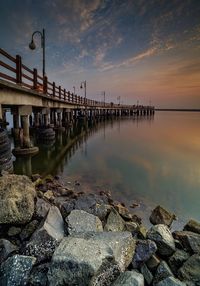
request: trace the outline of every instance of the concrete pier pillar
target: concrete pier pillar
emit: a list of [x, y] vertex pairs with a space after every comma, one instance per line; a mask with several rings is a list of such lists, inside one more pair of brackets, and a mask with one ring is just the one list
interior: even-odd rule
[[17, 112], [13, 113], [13, 131], [14, 143], [15, 147], [20, 145], [20, 135], [19, 120], [19, 116]]
[[40, 123], [39, 116], [40, 118], [39, 112], [35, 112], [34, 115], [34, 125], [37, 129], [39, 127]]
[[29, 116], [27, 115], [22, 115], [21, 117], [23, 132], [23, 148], [27, 148], [31, 147], [30, 137], [29, 130]]

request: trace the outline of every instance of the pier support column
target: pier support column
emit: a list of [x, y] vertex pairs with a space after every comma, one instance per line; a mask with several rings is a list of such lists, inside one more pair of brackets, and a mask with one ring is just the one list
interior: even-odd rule
[[21, 117], [23, 132], [23, 148], [30, 148], [31, 146], [30, 138], [29, 129], [29, 115], [22, 115]]

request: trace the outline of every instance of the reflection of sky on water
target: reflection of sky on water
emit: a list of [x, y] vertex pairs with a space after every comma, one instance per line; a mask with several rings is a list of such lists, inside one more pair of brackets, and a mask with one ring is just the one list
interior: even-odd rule
[[[63, 176], [77, 176], [82, 183], [90, 182], [93, 188], [98, 187], [111, 189], [113, 194], [116, 198], [126, 202], [130, 202], [134, 200], [143, 200], [151, 205], [160, 204], [170, 209], [182, 217], [193, 217], [200, 220], [199, 208], [200, 192], [200, 163], [199, 159], [200, 143], [199, 127], [200, 121], [200, 113], [158, 113], [155, 116], [153, 121], [138, 121], [134, 120], [117, 122], [112, 125], [106, 126], [105, 134], [102, 130], [90, 137], [86, 144], [82, 146], [70, 160], [67, 166], [64, 167]], [[87, 156], [83, 150], [87, 148]]]

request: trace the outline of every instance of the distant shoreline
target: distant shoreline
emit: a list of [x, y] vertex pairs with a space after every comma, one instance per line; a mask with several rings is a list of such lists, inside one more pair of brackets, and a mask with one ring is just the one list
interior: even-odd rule
[[155, 108], [155, 111], [177, 111], [192, 112], [200, 112], [200, 109], [177, 109], [163, 108]]

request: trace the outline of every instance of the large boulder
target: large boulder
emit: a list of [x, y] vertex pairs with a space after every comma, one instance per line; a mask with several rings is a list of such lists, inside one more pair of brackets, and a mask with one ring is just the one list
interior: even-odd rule
[[18, 250], [18, 248], [13, 244], [9, 241], [5, 239], [0, 239], [0, 264], [5, 260], [6, 260], [9, 255], [14, 252]]
[[27, 176], [11, 175], [5, 175], [2, 177], [0, 177], [0, 224], [24, 224], [30, 221], [33, 215], [34, 211], [34, 201], [36, 194], [34, 185], [31, 181]]
[[103, 284], [110, 277], [117, 278], [115, 277], [120, 271], [124, 271], [126, 267], [130, 264], [135, 248], [135, 242], [130, 233], [126, 232], [119, 233], [115, 232], [97, 232], [95, 233], [88, 233], [70, 236], [64, 238], [53, 254], [52, 261], [48, 274], [50, 285], [92, 285], [111, 285], [109, 284]]
[[174, 231], [173, 234], [174, 238], [180, 241], [185, 249], [190, 252], [193, 253], [200, 253], [200, 234], [195, 233], [190, 231]]
[[172, 223], [175, 218], [175, 215], [171, 213], [167, 210], [160, 206], [157, 206], [152, 212], [150, 218], [150, 222], [154, 225], [160, 224], [164, 224], [170, 227]]
[[172, 255], [175, 251], [175, 243], [172, 235], [169, 229], [166, 225], [160, 224], [159, 224], [150, 228], [150, 229], [147, 234], [147, 238], [151, 239], [151, 240], [155, 241], [156, 244], [158, 249], [159, 254], [160, 254], [163, 256], [168, 256]]
[[32, 268], [36, 261], [36, 258], [29, 256], [15, 255], [11, 257], [10, 257], [4, 262], [1, 264], [0, 271], [0, 285], [13, 286], [13, 285], [18, 286], [20, 286], [27, 285], [29, 276], [30, 273]]
[[200, 234], [200, 223], [196, 221], [191, 219], [184, 227], [184, 230], [190, 231], [196, 233]]
[[133, 268], [137, 268], [143, 264], [145, 262], [150, 259], [151, 256], [157, 251], [157, 247], [155, 242], [150, 240], [138, 240], [136, 243], [136, 247], [134, 257], [133, 255], [133, 260], [132, 262]]
[[96, 232], [103, 231], [102, 223], [98, 217], [81, 210], [73, 210], [70, 214], [66, 219], [67, 224], [68, 226], [68, 230], [69, 234], [72, 234], [84, 232]]
[[46, 218], [42, 223], [39, 229], [35, 231], [31, 237], [30, 241], [27, 244], [23, 252], [27, 255], [35, 256], [37, 258], [37, 262], [39, 262], [50, 259], [55, 249], [58, 245], [64, 236], [64, 223], [60, 212], [58, 208], [54, 206], [53, 205], [50, 209]]
[[178, 275], [181, 280], [191, 281], [197, 284], [194, 285], [200, 285], [200, 255], [198, 254], [194, 254], [187, 260], [179, 270], [178, 273]]
[[134, 271], [127, 271], [123, 273], [121, 273], [119, 277], [117, 279], [112, 285], [113, 286], [120, 286], [124, 285], [129, 286], [144, 286], [144, 279], [143, 275], [133, 270]]

